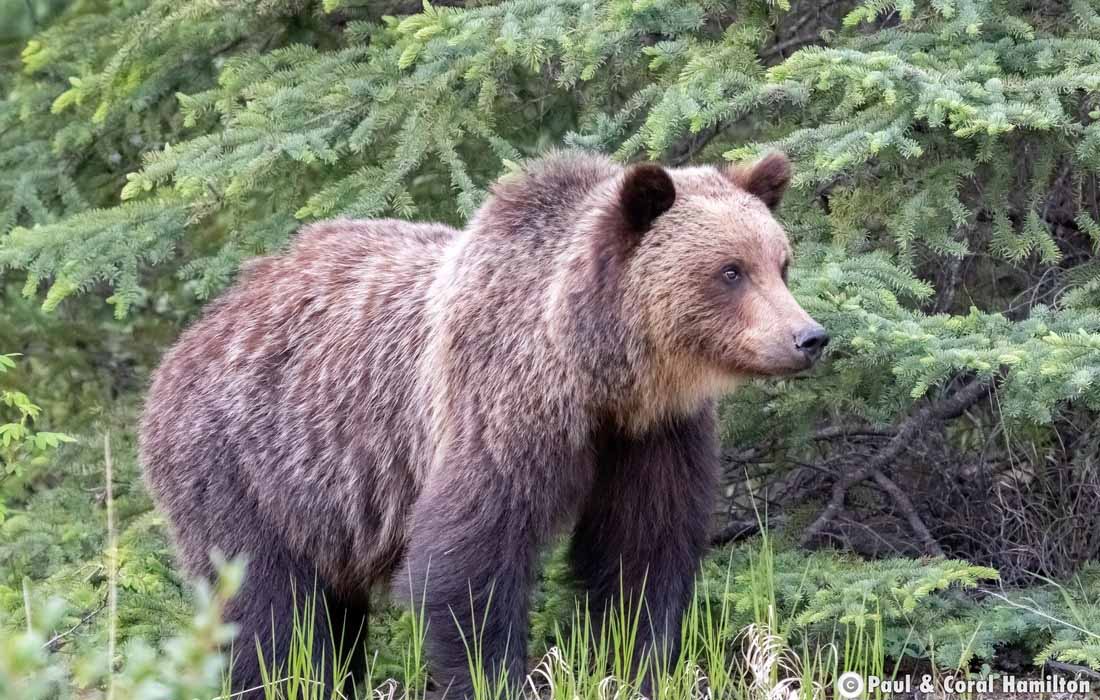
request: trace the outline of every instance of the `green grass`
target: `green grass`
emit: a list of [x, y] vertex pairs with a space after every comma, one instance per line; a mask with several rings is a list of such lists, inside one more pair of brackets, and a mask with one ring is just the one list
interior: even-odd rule
[[[1010, 630], [1033, 635], [1030, 643], [1065, 662], [1090, 653], [1100, 635], [1095, 621], [1099, 586], [1091, 573], [1073, 587], [1054, 585], [995, 597], [988, 589], [977, 599], [960, 589], [963, 570], [949, 562], [863, 561], [833, 552], [802, 553], [765, 534], [754, 541], [715, 553], [706, 561], [681, 629], [681, 654], [674, 660], [660, 653], [637, 659], [633, 653], [645, 619], [639, 607], [618, 603], [601, 619], [557, 575], [564, 562], [550, 556], [547, 577], [534, 595], [530, 668], [523, 687], [525, 696], [549, 700], [631, 700], [651, 673], [655, 700], [806, 700], [830, 697], [837, 678], [847, 671], [893, 679], [900, 673], [967, 676], [989, 672], [991, 643], [1019, 643]], [[243, 565], [221, 563], [224, 580], [215, 587], [200, 586], [195, 593], [195, 619], [179, 628], [175, 638], [153, 645], [133, 636], [121, 640], [111, 664], [100, 646], [81, 654], [50, 648], [50, 638], [71, 638], [83, 630], [63, 620], [64, 608], [44, 597], [28, 583], [19, 599], [26, 621], [0, 642], [0, 699], [45, 700], [94, 697], [115, 700], [146, 700], [151, 697], [185, 700], [232, 697], [222, 649], [233, 637], [218, 615], [246, 574]], [[349, 677], [349, 649], [337, 649], [336, 658], [315, 666], [312, 654], [319, 616], [327, 614], [323, 601], [311, 595], [292, 621], [290, 655], [279, 661], [265, 657], [261, 689], [264, 700], [420, 700], [428, 695], [425, 610], [376, 606], [367, 643], [368, 669], [361, 679]], [[477, 700], [503, 700], [503, 685], [482, 658], [484, 617], [465, 640]], [[254, 640], [236, 639], [236, 652], [258, 653]], [[106, 610], [85, 624], [109, 627]], [[343, 693], [327, 690], [349, 678]]]
[[[674, 660], [659, 650], [640, 658], [634, 653], [644, 619], [641, 606], [617, 602], [601, 619], [594, 616], [583, 599], [575, 600], [571, 616], [554, 624], [552, 642], [533, 660], [523, 686], [523, 696], [545, 700], [629, 700], [639, 697], [646, 674], [653, 674], [652, 700], [818, 700], [831, 695], [838, 676], [850, 672], [892, 680], [899, 676], [901, 661], [918, 633], [913, 622], [907, 630], [895, 623], [887, 627], [887, 616], [871, 591], [848, 614], [837, 617], [828, 633], [807, 633], [807, 616], [821, 598], [821, 589], [811, 586], [810, 560], [800, 572], [782, 571], [771, 535], [766, 531], [745, 554], [745, 568], [736, 573], [730, 559], [723, 575], [701, 578], [683, 620], [680, 639], [681, 654]], [[325, 691], [325, 678], [338, 687], [348, 676], [347, 657], [339, 652], [329, 667], [312, 665], [313, 625], [322, 607], [311, 597], [295, 619], [289, 658], [281, 665], [265, 659], [264, 700], [344, 700], [374, 698], [381, 700], [419, 700], [428, 694], [425, 649], [426, 624], [422, 607], [402, 617], [401, 673], [394, 677], [377, 676], [374, 652], [365, 678], [352, 680], [346, 694]], [[483, 656], [486, 609], [464, 639], [476, 700], [506, 700], [505, 678], [493, 673]], [[935, 664], [936, 647], [926, 650], [933, 675], [969, 676], [971, 651], [981, 626], [956, 642], [961, 649], [954, 669]], [[898, 653], [889, 653], [887, 633], [906, 632]], [[880, 699], [884, 694], [877, 690], [868, 696]]]

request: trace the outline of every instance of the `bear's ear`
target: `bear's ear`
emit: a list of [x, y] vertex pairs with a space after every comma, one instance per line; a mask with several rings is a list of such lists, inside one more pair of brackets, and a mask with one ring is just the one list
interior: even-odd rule
[[727, 176], [740, 188], [762, 200], [769, 208], [774, 210], [781, 200], [791, 179], [791, 165], [786, 155], [779, 153], [772, 153], [748, 167], [735, 167], [726, 171]]
[[627, 169], [619, 195], [621, 212], [627, 228], [633, 233], [639, 234], [648, 231], [656, 219], [671, 208], [675, 201], [676, 193], [674, 184], [668, 172], [658, 164], [644, 163], [631, 166]]

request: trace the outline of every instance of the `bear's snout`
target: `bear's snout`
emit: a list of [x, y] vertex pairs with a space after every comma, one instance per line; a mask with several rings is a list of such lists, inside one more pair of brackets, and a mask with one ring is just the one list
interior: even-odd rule
[[796, 350], [807, 360], [807, 365], [813, 365], [820, 357], [829, 340], [829, 336], [825, 329], [818, 323], [813, 323], [794, 333], [794, 342]]

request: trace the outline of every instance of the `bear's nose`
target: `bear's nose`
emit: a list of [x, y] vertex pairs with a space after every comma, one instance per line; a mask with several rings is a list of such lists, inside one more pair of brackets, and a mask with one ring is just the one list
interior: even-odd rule
[[823, 327], [817, 324], [814, 324], [803, 329], [795, 334], [794, 338], [796, 349], [800, 351], [810, 362], [816, 361], [829, 341], [829, 336]]

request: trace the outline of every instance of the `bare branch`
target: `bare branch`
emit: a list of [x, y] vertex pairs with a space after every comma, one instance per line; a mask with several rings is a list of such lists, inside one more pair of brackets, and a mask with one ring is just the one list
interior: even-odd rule
[[927, 404], [900, 424], [896, 433], [886, 446], [862, 467], [834, 484], [831, 497], [825, 508], [801, 536], [800, 543], [806, 545], [822, 532], [842, 508], [848, 490], [853, 486], [869, 478], [890, 466], [898, 456], [906, 450], [918, 435], [933, 423], [953, 419], [987, 395], [992, 386], [992, 381], [984, 379], [974, 381], [957, 391], [949, 398]]

